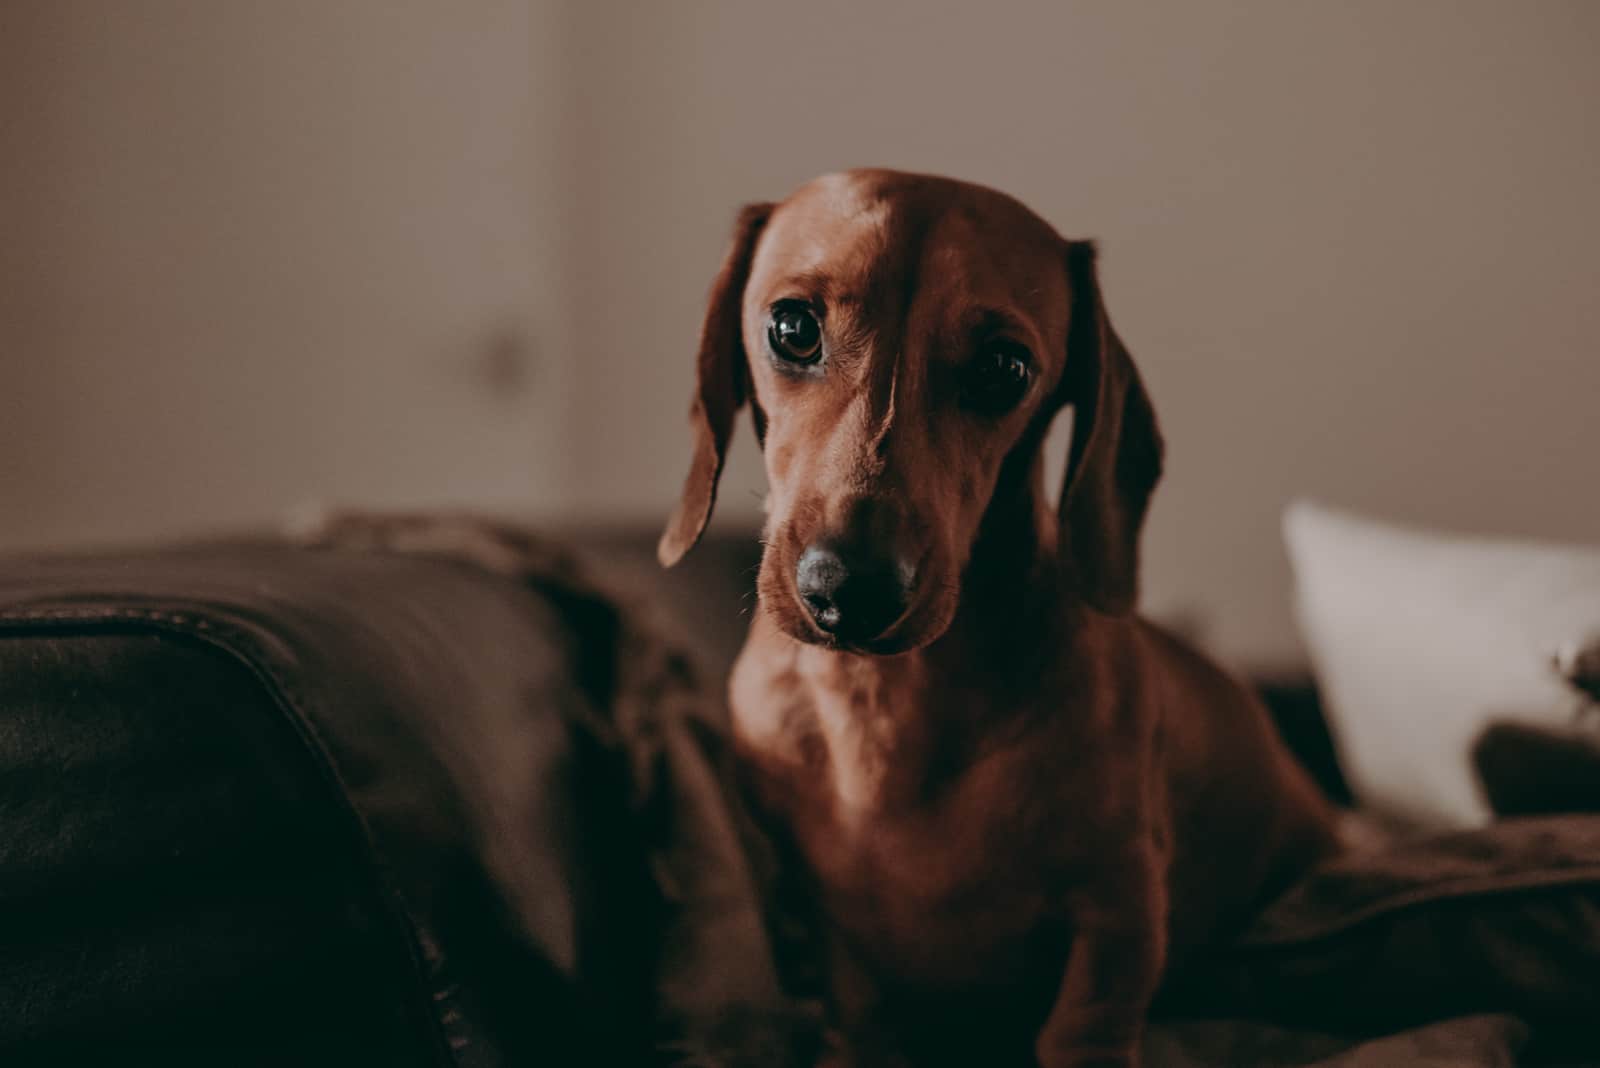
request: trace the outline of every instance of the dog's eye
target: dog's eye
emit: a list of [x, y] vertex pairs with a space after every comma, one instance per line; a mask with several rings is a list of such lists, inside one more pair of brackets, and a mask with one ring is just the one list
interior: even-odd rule
[[1032, 372], [1030, 352], [1019, 343], [1004, 339], [996, 339], [985, 344], [978, 357], [969, 367], [966, 377], [965, 390], [968, 406], [985, 414], [998, 415], [1009, 411], [1019, 403], [1027, 390]]
[[815, 364], [822, 355], [822, 335], [820, 325], [812, 311], [803, 304], [785, 302], [774, 307], [768, 330], [769, 342], [775, 355], [791, 363], [805, 365]]

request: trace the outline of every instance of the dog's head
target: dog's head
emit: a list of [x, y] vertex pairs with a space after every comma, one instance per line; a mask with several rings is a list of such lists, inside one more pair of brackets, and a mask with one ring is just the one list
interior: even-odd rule
[[[727, 442], [739, 407], [750, 402], [770, 484], [759, 597], [784, 630], [798, 639], [870, 653], [893, 653], [924, 646], [942, 634], [956, 613], [965, 569], [989, 517], [1003, 509], [1031, 541], [1017, 551], [1054, 553], [1070, 590], [1101, 612], [1130, 612], [1136, 595], [1138, 534], [1161, 465], [1161, 444], [1149, 402], [1126, 350], [1110, 327], [1098, 290], [1091, 244], [1065, 240], [1019, 202], [991, 190], [943, 178], [867, 170], [825, 176], [805, 185], [780, 204], [745, 207], [711, 295], [698, 358], [698, 384], [691, 411], [696, 451], [678, 508], [660, 542], [659, 558], [670, 567], [696, 542], [710, 515]], [[1074, 409], [1072, 444], [1056, 520], [1045, 514], [1038, 452], [1051, 419], [1068, 404]]]

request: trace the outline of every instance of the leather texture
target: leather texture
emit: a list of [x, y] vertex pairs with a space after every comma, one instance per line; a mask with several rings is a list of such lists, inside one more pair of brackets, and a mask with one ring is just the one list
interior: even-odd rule
[[661, 912], [648, 892], [621, 755], [591, 728], [603, 718], [594, 658], [608, 635], [580, 642], [560, 590], [539, 590], [439, 560], [231, 543], [169, 552], [0, 560], [0, 1063], [561, 1064], [579, 1055], [629, 1063], [649, 1031], [617, 1019], [648, 1002], [650, 926]]

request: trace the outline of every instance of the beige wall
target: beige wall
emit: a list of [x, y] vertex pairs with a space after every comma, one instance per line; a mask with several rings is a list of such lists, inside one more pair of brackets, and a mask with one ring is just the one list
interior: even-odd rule
[[[307, 497], [417, 502], [453, 499], [560, 516], [660, 518], [681, 479], [691, 351], [702, 299], [737, 203], [776, 196], [818, 171], [866, 163], [948, 172], [1013, 191], [1070, 233], [1101, 238], [1110, 305], [1153, 390], [1172, 451], [1148, 533], [1148, 603], [1159, 611], [1201, 614], [1225, 653], [1262, 662], [1294, 655], [1276, 516], [1295, 493], [1448, 526], [1600, 541], [1594, 408], [1600, 401], [1600, 311], [1594, 299], [1600, 238], [1600, 5], [1578, 2], [1024, 4], [696, 3], [215, 3], [11, 2], [0, 21], [0, 545], [152, 534], [257, 519]], [[528, 339], [533, 378], [508, 396], [480, 372], [485, 350], [504, 332]], [[760, 469], [746, 432], [723, 498], [725, 521], [754, 521]]]
[[38, 0], [0, 8], [0, 433], [0, 546], [147, 537], [213, 526], [264, 522], [305, 500], [480, 501], [514, 508], [563, 490], [570, 360], [541, 358], [524, 389], [498, 389], [488, 363], [559, 354], [567, 345], [560, 285], [559, 50], [545, 25], [549, 7], [491, 0], [462, 3]]

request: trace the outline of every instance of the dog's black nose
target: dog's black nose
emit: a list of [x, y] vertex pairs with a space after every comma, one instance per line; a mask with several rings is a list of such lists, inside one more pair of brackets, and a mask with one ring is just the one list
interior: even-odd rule
[[876, 559], [826, 544], [813, 544], [804, 550], [797, 563], [796, 576], [797, 590], [811, 617], [820, 629], [845, 641], [866, 641], [881, 635], [904, 613], [909, 602], [913, 577], [910, 568], [891, 560]]

